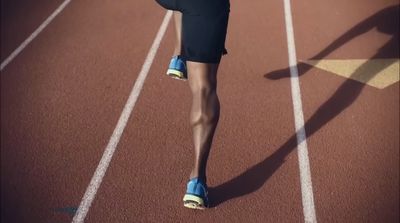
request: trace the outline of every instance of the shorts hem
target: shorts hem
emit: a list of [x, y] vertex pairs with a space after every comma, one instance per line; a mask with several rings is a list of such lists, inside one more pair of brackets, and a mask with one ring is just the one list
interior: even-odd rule
[[187, 61], [194, 62], [205, 63], [209, 63], [216, 64], [220, 63], [221, 59], [222, 58], [216, 59], [211, 59], [196, 57], [189, 57], [183, 56], [183, 58]]

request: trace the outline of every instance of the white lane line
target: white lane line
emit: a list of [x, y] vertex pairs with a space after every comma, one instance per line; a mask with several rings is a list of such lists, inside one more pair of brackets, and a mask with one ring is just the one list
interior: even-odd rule
[[172, 15], [172, 11], [167, 11], [167, 12], [150, 49], [140, 72], [123, 110], [116, 127], [110, 139], [96, 170], [84, 195], [77, 211], [72, 221], [74, 223], [79, 223], [83, 222], [93, 201], [114, 153], [118, 143], [134, 107], [142, 88], [162, 39], [164, 35]]
[[46, 20], [23, 42], [21, 43], [19, 47], [14, 50], [1, 64], [0, 67], [0, 72], [5, 67], [22, 51], [33, 39], [37, 37], [37, 36], [53, 19], [69, 4], [71, 0], [65, 0]]
[[304, 121], [302, 105], [300, 88], [298, 76], [298, 72], [296, 54], [293, 28], [291, 12], [290, 0], [284, 0], [285, 22], [286, 24], [287, 40], [291, 78], [291, 87], [295, 121], [295, 125], [297, 137], [297, 145], [300, 174], [302, 198], [303, 210], [304, 218], [306, 223], [317, 223], [314, 204], [311, 176], [306, 137], [306, 133], [304, 127]]

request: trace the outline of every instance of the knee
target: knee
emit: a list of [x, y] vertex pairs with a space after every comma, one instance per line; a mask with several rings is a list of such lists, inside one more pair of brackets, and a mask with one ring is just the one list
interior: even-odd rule
[[201, 124], [209, 124], [213, 125], [217, 123], [219, 119], [220, 109], [219, 99], [218, 98], [216, 88], [216, 83], [210, 81], [206, 83], [201, 82], [195, 87], [192, 88], [193, 92], [193, 106], [191, 116], [191, 125], [193, 126]]
[[215, 124], [219, 121], [220, 107], [219, 100], [214, 90], [208, 89], [203, 89], [199, 94], [198, 98], [194, 101], [196, 105], [194, 110], [192, 110], [191, 119], [191, 125], [194, 126], [200, 124]]
[[198, 97], [203, 100], [205, 99], [206, 100], [208, 99], [216, 96], [216, 84], [212, 83], [213, 82], [209, 82], [207, 83], [202, 83], [197, 85], [199, 86], [194, 87], [193, 92], [192, 92], [194, 97]]

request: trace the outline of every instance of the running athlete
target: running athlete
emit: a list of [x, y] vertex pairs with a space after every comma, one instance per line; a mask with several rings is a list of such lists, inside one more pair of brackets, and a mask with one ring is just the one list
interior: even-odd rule
[[219, 118], [220, 110], [219, 100], [217, 94], [217, 71], [222, 55], [226, 54], [225, 43], [230, 7], [229, 0], [155, 0], [164, 8], [174, 11], [174, 17], [176, 32], [176, 43], [174, 53], [166, 74], [175, 78], [187, 80], [192, 93], [192, 104], [190, 116], [190, 121], [193, 132], [195, 158], [193, 168], [190, 174], [186, 192], [183, 198], [184, 206], [188, 208], [197, 209], [203, 209], [209, 206], [206, 172], [206, 166], [213, 138]]

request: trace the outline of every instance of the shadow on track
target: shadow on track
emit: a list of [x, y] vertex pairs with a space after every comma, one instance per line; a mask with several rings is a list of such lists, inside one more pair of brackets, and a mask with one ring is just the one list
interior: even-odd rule
[[[297, 146], [297, 139], [295, 133], [279, 148], [270, 156], [248, 169], [243, 173], [224, 183], [210, 189], [211, 207], [214, 207], [224, 202], [253, 192], [261, 188], [264, 184], [284, 162], [287, 155], [291, 153]], [[321, 59], [325, 57], [335, 50], [356, 37], [374, 28], [381, 32], [393, 36], [383, 47], [382, 46], [372, 58], [399, 58], [399, 5], [395, 5], [384, 9], [378, 12], [355, 26], [338, 38], [327, 47], [311, 59]], [[347, 79], [326, 102], [322, 104], [319, 108], [304, 125], [308, 137], [312, 135], [353, 103], [360, 94], [365, 85], [350, 79]], [[362, 76], [364, 80], [370, 80], [382, 70], [391, 65], [391, 62], [372, 69], [365, 62], [350, 76], [354, 78]], [[276, 71], [264, 75], [264, 77], [273, 80], [290, 77], [290, 68]], [[299, 76], [304, 74], [312, 67], [303, 63], [298, 63]]]

